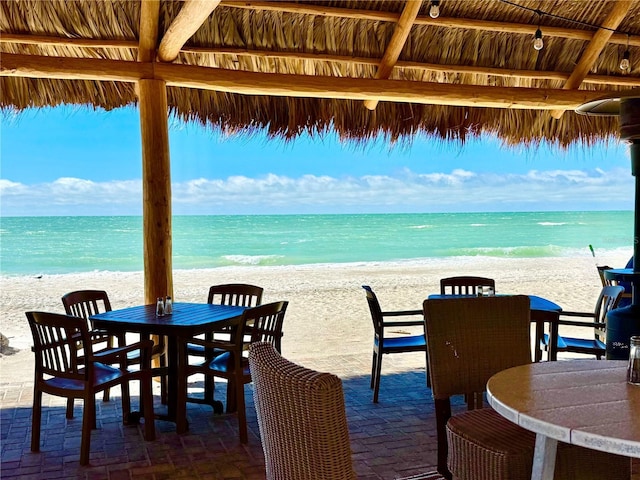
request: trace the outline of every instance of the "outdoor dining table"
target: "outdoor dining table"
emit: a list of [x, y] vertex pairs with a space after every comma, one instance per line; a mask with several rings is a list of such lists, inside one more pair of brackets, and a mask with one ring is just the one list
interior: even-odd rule
[[186, 414], [186, 380], [185, 369], [188, 361], [185, 346], [186, 340], [200, 334], [217, 331], [237, 324], [246, 307], [211, 304], [187, 303], [173, 303], [173, 311], [171, 315], [156, 316], [156, 305], [143, 305], [100, 313], [90, 317], [94, 327], [115, 334], [137, 333], [147, 337], [151, 335], [165, 336], [167, 340], [167, 357], [168, 383], [167, 414], [157, 416], [161, 419], [175, 422], [177, 433], [184, 433], [189, 429]]
[[537, 434], [531, 480], [551, 480], [554, 476], [557, 441], [582, 446], [591, 449], [640, 459], [640, 386], [628, 384], [626, 380], [627, 361], [598, 361], [589, 359], [535, 363], [511, 368], [495, 374], [487, 383], [487, 400], [496, 412], [524, 428]]
[[[531, 322], [535, 324], [535, 343], [534, 358], [536, 362], [540, 361], [542, 356], [540, 348], [540, 342], [544, 333], [544, 324], [549, 323], [549, 354], [548, 359], [551, 361], [557, 361], [558, 329], [559, 314], [563, 311], [561, 306], [545, 298], [534, 295], [527, 295], [530, 300]], [[473, 295], [444, 294], [432, 294], [427, 297], [433, 299], [468, 298]]]

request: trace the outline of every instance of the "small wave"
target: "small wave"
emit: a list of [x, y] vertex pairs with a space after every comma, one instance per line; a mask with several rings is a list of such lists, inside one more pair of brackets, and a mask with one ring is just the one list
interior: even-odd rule
[[427, 224], [423, 225], [408, 226], [410, 227], [408, 228], [414, 229], [418, 229], [433, 228], [433, 225]]
[[228, 265], [251, 265], [255, 266], [266, 265], [277, 265], [279, 264], [278, 260], [285, 257], [282, 255], [257, 255], [253, 256], [249, 255], [225, 255], [221, 257], [226, 261]]
[[525, 258], [554, 257], [567, 256], [567, 249], [554, 245], [548, 245], [544, 246], [529, 246], [507, 247], [489, 247], [467, 248], [458, 249], [454, 252], [448, 252], [453, 256], [483, 256], [509, 258]]
[[474, 223], [469, 225], [472, 227], [478, 227], [487, 226], [487, 224], [479, 223]]
[[560, 226], [565, 225], [568, 223], [566, 222], [538, 222], [538, 225], [545, 226]]

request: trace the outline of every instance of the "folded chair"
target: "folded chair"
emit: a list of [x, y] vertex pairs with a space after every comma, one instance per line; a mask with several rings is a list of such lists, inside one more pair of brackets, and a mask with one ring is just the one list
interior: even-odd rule
[[[153, 400], [152, 396], [150, 363], [152, 344], [150, 340], [94, 354], [92, 347], [92, 339], [85, 320], [79, 317], [43, 312], [26, 312], [33, 338], [33, 350], [35, 354], [35, 370], [31, 444], [31, 451], [38, 452], [40, 448], [40, 435], [42, 411], [42, 393], [65, 397], [69, 399], [79, 398], [83, 400], [82, 434], [80, 452], [80, 464], [86, 466], [89, 462], [91, 430], [95, 425], [95, 394], [117, 385], [121, 385], [122, 395], [122, 410], [128, 422], [130, 411], [130, 402], [128, 382], [132, 380], [140, 380], [141, 402], [141, 410], [145, 419], [144, 431], [146, 440], [154, 440], [155, 434]], [[126, 354], [138, 349], [142, 363], [140, 370], [132, 371], [126, 369]], [[113, 363], [119, 363], [120, 369], [109, 365]], [[79, 357], [80, 351], [83, 357], [81, 363]], [[67, 418], [71, 418], [68, 411]]]
[[[261, 341], [270, 342], [278, 352], [281, 348], [282, 327], [288, 302], [281, 301], [262, 305], [245, 310], [230, 340], [223, 340], [217, 339], [209, 340], [193, 338], [188, 341], [220, 353], [211, 360], [205, 359], [204, 363], [187, 365], [187, 377], [199, 373], [209, 376], [223, 378], [228, 381], [227, 390], [227, 412], [238, 412], [239, 435], [241, 443], [247, 443], [248, 439], [244, 392], [244, 385], [253, 381], [246, 354], [245, 337], [250, 338], [250, 344]], [[183, 386], [178, 387], [186, 389], [186, 378]]]
[[[374, 329], [373, 357], [370, 388], [374, 389], [373, 402], [378, 403], [382, 360], [384, 354], [411, 352], [427, 352], [426, 341], [424, 331], [424, 323], [422, 319], [398, 321], [387, 321], [384, 317], [404, 317], [422, 315], [422, 310], [390, 311], [382, 311], [376, 295], [369, 285], [361, 286], [365, 291]], [[391, 330], [407, 326], [421, 326], [422, 334], [417, 335], [397, 334], [391, 335]], [[427, 385], [430, 384], [428, 368], [428, 363], [426, 367], [427, 377]]]
[[258, 342], [251, 345], [248, 359], [254, 386], [254, 400], [265, 459], [267, 480], [353, 480], [357, 478], [353, 469], [350, 442], [341, 380], [333, 374], [314, 371], [295, 364], [282, 357], [270, 343]]
[[[432, 392], [435, 402], [438, 451], [438, 471], [448, 479], [469, 480], [530, 480], [532, 472], [535, 435], [506, 419], [489, 407], [484, 408], [483, 394], [489, 377], [502, 370], [531, 362], [529, 298], [525, 296], [437, 299], [424, 301], [423, 307], [426, 326]], [[559, 443], [554, 480], [630, 479], [630, 459]], [[469, 399], [467, 410], [452, 416], [451, 396], [464, 395]]]

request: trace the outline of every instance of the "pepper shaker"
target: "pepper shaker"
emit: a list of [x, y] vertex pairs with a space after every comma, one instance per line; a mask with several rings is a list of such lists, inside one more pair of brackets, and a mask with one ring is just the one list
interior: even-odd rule
[[171, 296], [166, 296], [165, 302], [164, 305], [164, 313], [167, 315], [171, 315], [172, 313], [172, 300]]

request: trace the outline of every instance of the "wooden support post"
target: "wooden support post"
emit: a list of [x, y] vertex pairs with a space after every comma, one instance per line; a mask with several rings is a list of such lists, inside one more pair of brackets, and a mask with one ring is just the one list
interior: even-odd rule
[[170, 158], [168, 132], [168, 115], [166, 83], [160, 80], [145, 80], [139, 80], [139, 99], [143, 168], [143, 208], [144, 262], [144, 287], [145, 303], [155, 303], [157, 297], [169, 295], [173, 297], [172, 258], [172, 231]]

